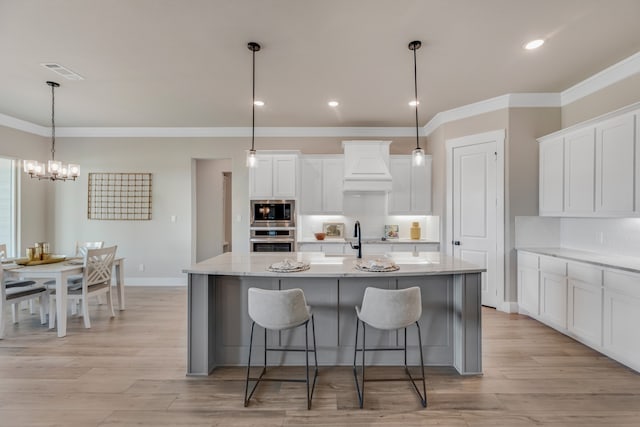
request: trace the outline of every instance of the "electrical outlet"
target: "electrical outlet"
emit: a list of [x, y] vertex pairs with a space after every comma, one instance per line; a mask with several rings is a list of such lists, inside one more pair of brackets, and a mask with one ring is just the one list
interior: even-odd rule
[[140, 272], [144, 272], [145, 270], [145, 265], [143, 264], [139, 264], [139, 268], [138, 266]]

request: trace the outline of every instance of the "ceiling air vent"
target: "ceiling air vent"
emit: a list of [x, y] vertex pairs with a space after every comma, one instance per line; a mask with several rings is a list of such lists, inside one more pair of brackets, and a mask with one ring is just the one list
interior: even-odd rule
[[63, 66], [59, 64], [55, 63], [42, 63], [41, 65], [44, 67], [69, 80], [85, 80], [82, 76]]

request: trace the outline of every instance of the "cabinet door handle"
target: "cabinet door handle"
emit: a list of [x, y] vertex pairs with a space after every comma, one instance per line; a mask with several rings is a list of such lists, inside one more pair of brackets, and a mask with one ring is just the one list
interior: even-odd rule
[[461, 242], [456, 240], [457, 241], [452, 241], [453, 245], [459, 246], [460, 244], [461, 246]]

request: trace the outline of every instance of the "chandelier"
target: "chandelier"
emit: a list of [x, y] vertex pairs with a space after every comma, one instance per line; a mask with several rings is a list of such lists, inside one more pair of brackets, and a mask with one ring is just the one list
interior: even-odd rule
[[47, 163], [46, 169], [44, 162], [40, 162], [35, 160], [24, 160], [24, 172], [28, 174], [32, 178], [36, 178], [40, 180], [45, 179], [53, 181], [59, 180], [63, 181], [70, 180], [76, 180], [80, 174], [80, 165], [71, 163], [67, 164], [55, 160], [55, 88], [61, 86], [57, 83], [52, 81], [45, 82], [51, 87], [52, 101], [52, 111], [51, 116], [52, 128], [51, 159]]
[[255, 168], [257, 165], [256, 153], [254, 141], [255, 137], [255, 108], [256, 104], [255, 95], [255, 52], [260, 51], [261, 47], [260, 44], [253, 42], [248, 43], [248, 48], [252, 53], [252, 120], [252, 128], [251, 145], [251, 149], [247, 153], [246, 166], [250, 168]]
[[409, 43], [408, 48], [413, 51], [414, 67], [414, 89], [415, 97], [413, 102], [415, 103], [415, 118], [416, 140], [416, 148], [412, 151], [413, 165], [416, 166], [421, 166], [424, 162], [424, 150], [420, 147], [419, 140], [418, 110], [418, 106], [417, 81], [416, 50], [421, 47], [421, 41], [413, 41]]

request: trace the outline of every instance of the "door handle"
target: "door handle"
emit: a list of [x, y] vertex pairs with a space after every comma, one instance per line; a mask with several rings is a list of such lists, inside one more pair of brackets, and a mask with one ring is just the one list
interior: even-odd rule
[[456, 240], [457, 241], [452, 241], [452, 244], [457, 246], [461, 245], [461, 242]]

